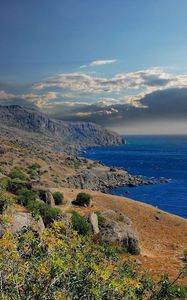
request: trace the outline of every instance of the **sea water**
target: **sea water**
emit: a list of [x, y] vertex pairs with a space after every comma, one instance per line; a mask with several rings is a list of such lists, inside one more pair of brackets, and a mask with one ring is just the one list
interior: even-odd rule
[[128, 172], [134, 175], [140, 175], [157, 178], [163, 177], [169, 180], [168, 183], [162, 184], [147, 185], [135, 187], [120, 187], [107, 191], [110, 193], [117, 195], [124, 196], [143, 202], [150, 204], [168, 212], [187, 218], [187, 136], [126, 136], [127, 144], [116, 146], [99, 147], [95, 148], [89, 148], [82, 156], [95, 160], [101, 161], [107, 165], [110, 166], [122, 167], [128, 170]]

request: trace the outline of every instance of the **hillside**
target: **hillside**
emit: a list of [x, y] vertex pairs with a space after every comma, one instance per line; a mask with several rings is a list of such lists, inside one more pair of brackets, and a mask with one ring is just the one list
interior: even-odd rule
[[[82, 208], [76, 207], [71, 204], [72, 199], [74, 199], [80, 190], [74, 189], [57, 189], [63, 192], [68, 205], [60, 207], [62, 210], [69, 211], [75, 209], [83, 215], [86, 215], [93, 211], [104, 211], [111, 210], [116, 212], [119, 217], [122, 213], [128, 216], [132, 220], [134, 228], [139, 235], [141, 253], [138, 257], [141, 269], [146, 269], [157, 278], [162, 274], [168, 273], [173, 280], [178, 275], [179, 269], [183, 267], [184, 263], [182, 260], [184, 249], [187, 249], [187, 220], [177, 216], [172, 215], [149, 205], [127, 198], [95, 192], [88, 190], [84, 190], [92, 195], [93, 199], [93, 208]], [[187, 283], [187, 278], [183, 278], [182, 282]], [[137, 259], [137, 257], [132, 257], [133, 261]]]
[[[82, 288], [76, 287], [81, 275], [85, 283], [85, 272], [91, 269], [89, 281], [85, 287], [91, 295], [94, 290], [93, 274], [97, 274], [96, 282], [97, 288], [96, 292], [101, 291], [105, 287], [108, 296], [89, 297], [92, 299], [132, 299], [115, 296], [121, 293], [125, 295], [134, 294], [133, 299], [186, 299], [184, 298], [167, 297], [160, 298], [160, 289], [165, 288], [165, 281], [160, 281], [161, 276], [167, 273], [169, 277], [166, 290], [170, 294], [170, 284], [178, 275], [181, 269], [185, 267], [184, 252], [187, 247], [187, 220], [164, 212], [152, 206], [129, 199], [106, 194], [107, 189], [119, 185], [128, 185], [151, 184], [156, 183], [149, 179], [131, 175], [125, 170], [108, 167], [99, 162], [77, 157], [71, 150], [79, 147], [80, 137], [83, 133], [86, 125], [85, 143], [92, 129], [96, 133], [103, 128], [87, 123], [81, 126], [81, 131], [77, 130], [77, 123], [60, 122], [51, 120], [40, 112], [15, 106], [1, 107], [0, 122], [1, 126], [0, 143], [0, 245], [4, 250], [0, 252], [3, 270], [8, 282], [11, 271], [7, 271], [7, 265], [11, 266], [12, 253], [9, 248], [16, 249], [17, 253], [13, 258], [21, 270], [20, 279], [22, 283], [19, 288], [21, 294], [27, 292], [27, 278], [33, 276], [32, 280], [38, 282], [38, 293], [45, 292], [44, 300], [48, 294], [46, 289], [48, 276], [40, 277], [37, 272], [38, 264], [33, 271], [33, 261], [38, 263], [43, 274], [52, 274], [49, 282], [53, 281], [54, 270], [57, 277], [67, 271], [67, 278], [71, 278], [72, 291], [82, 294]], [[74, 201], [80, 192], [88, 193], [91, 197], [91, 204], [84, 206], [78, 206]], [[93, 138], [91, 142], [99, 144], [111, 142], [111, 133], [106, 132], [105, 138], [97, 141]], [[41, 250], [43, 254], [37, 258], [38, 251], [31, 255], [33, 239], [35, 245], [44, 245]], [[63, 194], [63, 201], [55, 205], [54, 195], [57, 191]], [[76, 143], [66, 143], [65, 139], [70, 133], [78, 139]], [[3, 284], [5, 294], [11, 290], [14, 295], [14, 275], [8, 290]], [[20, 248], [15, 245], [20, 242], [21, 233], [25, 247]], [[181, 276], [177, 283], [186, 284], [187, 280]], [[154, 281], [154, 288], [150, 289], [148, 285], [149, 279]], [[66, 289], [69, 283], [63, 280], [60, 284]], [[73, 272], [75, 267], [78, 280], [74, 282]], [[158, 298], [151, 298], [146, 295], [158, 293]], [[29, 287], [31, 297], [37, 290], [32, 290], [32, 283]], [[80, 233], [77, 229], [86, 230], [86, 237]], [[56, 300], [69, 298], [59, 298], [58, 294], [50, 299]], [[128, 265], [127, 271], [123, 272], [123, 263]], [[106, 266], [107, 274], [99, 274]], [[25, 232], [25, 227], [32, 228], [32, 231]], [[55, 284], [55, 291], [59, 292], [59, 285]], [[144, 272], [150, 274], [145, 281]], [[175, 295], [178, 294], [178, 286], [175, 286]], [[73, 225], [73, 215], [78, 223]], [[114, 270], [119, 267], [119, 277]], [[102, 267], [98, 267], [98, 255]], [[144, 295], [140, 297], [140, 285]], [[47, 230], [53, 223], [55, 228]], [[53, 258], [53, 252], [57, 260], [57, 265]], [[27, 271], [22, 271], [24, 263]], [[112, 292], [109, 287], [112, 280]], [[23, 257], [22, 248], [27, 260]], [[83, 271], [80, 275], [80, 264]], [[53, 250], [46, 253], [48, 248]], [[100, 287], [101, 277], [103, 281]], [[13, 237], [8, 234], [13, 233]]]
[[[30, 133], [30, 139], [32, 139], [34, 134], [42, 134], [42, 139], [47, 138], [51, 139], [56, 144], [56, 148], [65, 148], [69, 145], [77, 147], [83, 147], [105, 145], [119, 144], [124, 143], [124, 139], [115, 133], [108, 130], [96, 124], [87, 122], [70, 122], [55, 120], [48, 117], [48, 116], [37, 110], [32, 108], [27, 108], [16, 105], [9, 106], [0, 106], [0, 121], [1, 127], [7, 126], [10, 130], [14, 130], [17, 128], [17, 134], [24, 137]], [[18, 129], [22, 130], [18, 132]]]

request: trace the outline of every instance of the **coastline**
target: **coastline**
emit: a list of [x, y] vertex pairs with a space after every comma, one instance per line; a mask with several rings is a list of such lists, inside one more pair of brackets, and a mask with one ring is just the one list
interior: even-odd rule
[[[141, 174], [146, 175], [146, 178], [154, 179], [154, 184], [136, 185], [132, 188], [129, 186], [117, 186], [111, 189], [109, 188], [107, 192], [114, 195], [129, 197], [136, 200], [152, 205], [172, 214], [187, 218], [186, 195], [187, 195], [186, 182], [187, 178], [185, 168], [187, 161], [186, 155], [187, 151], [186, 135], [178, 136], [167, 136], [148, 136], [128, 137], [126, 146], [91, 147], [93, 148], [84, 149], [82, 156], [94, 160], [98, 160], [110, 167], [116, 166], [116, 168], [128, 170], [128, 172], [134, 176], [137, 174]], [[156, 180], [155, 182], [155, 178], [160, 178], [162, 181]]]

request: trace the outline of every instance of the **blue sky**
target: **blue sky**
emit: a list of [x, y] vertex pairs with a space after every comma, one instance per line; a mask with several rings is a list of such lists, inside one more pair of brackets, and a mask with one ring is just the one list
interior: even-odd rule
[[[94, 114], [105, 112], [111, 119], [106, 125], [110, 127], [110, 122], [115, 128], [115, 122], [111, 117], [114, 112], [115, 117], [123, 123], [124, 118], [117, 113], [116, 105], [121, 105], [137, 107], [142, 105], [140, 100], [149, 94], [169, 89], [187, 88], [187, 62], [186, 58], [187, 48], [187, 0], [62, 0], [34, 0], [30, 1], [20, 0], [0, 0], [0, 36], [1, 40], [0, 49], [0, 102], [4, 103], [23, 102], [31, 103], [46, 111], [56, 113], [58, 110], [58, 118], [65, 115], [75, 119], [88, 119]], [[118, 126], [124, 127], [118, 122]]]

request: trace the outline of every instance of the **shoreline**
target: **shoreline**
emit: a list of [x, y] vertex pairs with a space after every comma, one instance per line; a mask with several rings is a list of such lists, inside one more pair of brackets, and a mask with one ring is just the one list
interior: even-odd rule
[[[181, 171], [180, 177], [175, 177], [175, 173], [170, 174], [173, 170], [167, 167], [173, 164], [173, 156], [170, 157], [170, 151], [173, 151], [173, 139], [169, 137], [168, 140], [164, 141], [163, 148], [166, 152], [162, 152], [162, 147], [160, 147], [160, 141], [151, 143], [149, 138], [145, 142], [145, 144], [141, 143], [141, 138], [136, 145], [135, 139], [130, 140], [131, 145], [135, 145], [135, 147], [127, 146], [127, 156], [124, 157], [124, 163], [122, 163], [123, 155], [125, 155], [125, 147], [122, 147], [122, 152], [120, 147], [114, 148], [114, 155], [112, 150], [113, 148], [109, 146], [98, 151], [99, 147], [90, 147], [84, 150], [80, 155], [89, 159], [97, 160], [107, 164], [108, 167], [115, 165], [116, 160], [117, 162], [118, 169], [127, 169], [125, 163], [126, 161], [128, 169], [130, 168], [132, 174], [145, 174], [149, 176], [144, 178], [154, 180], [154, 184], [151, 183], [142, 185], [135, 185], [133, 190], [128, 184], [120, 185], [111, 188], [109, 187], [105, 192], [115, 196], [129, 197], [140, 202], [152, 205], [159, 208], [164, 211], [187, 219], [186, 214], [185, 197], [185, 177], [183, 177], [183, 168]], [[145, 169], [144, 167], [140, 169], [141, 163], [139, 164], [137, 160], [144, 161], [144, 156], [140, 156], [143, 149], [152, 151], [149, 158], [145, 160]], [[133, 161], [135, 153], [130, 150], [139, 151], [139, 143], [140, 145], [140, 150], [135, 157], [134, 163], [132, 165], [131, 161]], [[174, 201], [174, 196], [178, 191], [179, 203]], [[165, 157], [161, 153], [167, 154], [168, 153], [167, 159], [165, 167]], [[174, 158], [178, 159], [177, 155], [182, 152], [176, 152]], [[158, 156], [158, 162], [153, 160], [153, 159], [157, 160], [157, 149], [159, 149]], [[151, 178], [151, 169], [150, 165], [153, 166]], [[176, 148], [180, 150], [180, 143]], [[118, 158], [118, 152], [119, 154], [119, 161], [115, 159]], [[156, 175], [160, 175], [163, 177], [156, 177]], [[175, 152], [171, 152], [171, 156], [175, 153]], [[163, 138], [161, 135], [161, 143]], [[158, 165], [160, 169], [156, 169]], [[174, 192], [173, 197], [171, 192]], [[168, 183], [167, 187], [164, 185]], [[179, 172], [178, 167], [176, 170]], [[156, 152], [153, 152], [155, 148]], [[136, 161], [138, 165], [135, 165]], [[130, 163], [128, 163], [130, 158]], [[122, 167], [120, 167], [120, 162]]]

